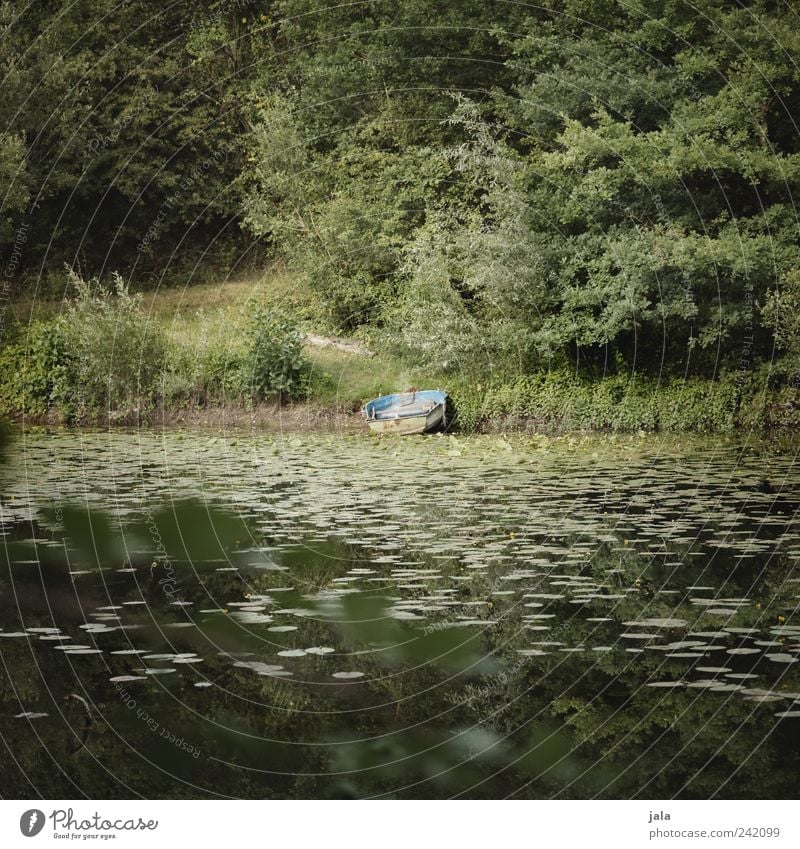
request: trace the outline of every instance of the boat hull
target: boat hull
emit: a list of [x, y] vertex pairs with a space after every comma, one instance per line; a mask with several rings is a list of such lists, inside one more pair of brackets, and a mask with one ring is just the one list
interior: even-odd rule
[[424, 433], [434, 429], [440, 425], [443, 419], [444, 411], [444, 405], [439, 405], [424, 415], [419, 415], [369, 420], [370, 431], [377, 434], [385, 434], [408, 435]]

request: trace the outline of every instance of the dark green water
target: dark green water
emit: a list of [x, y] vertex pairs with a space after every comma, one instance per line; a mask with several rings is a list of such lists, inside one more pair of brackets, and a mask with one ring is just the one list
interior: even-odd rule
[[789, 798], [796, 796], [800, 740], [798, 468], [791, 448], [627, 438], [522, 439], [437, 437], [379, 441], [363, 436], [57, 434], [19, 435], [0, 476], [4, 560], [0, 577], [0, 759], [4, 797], [272, 797]]

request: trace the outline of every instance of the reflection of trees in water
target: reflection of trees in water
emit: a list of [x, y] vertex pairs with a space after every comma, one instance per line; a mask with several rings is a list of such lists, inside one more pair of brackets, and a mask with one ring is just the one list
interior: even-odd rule
[[[689, 680], [691, 666], [716, 665], [719, 651], [695, 662], [645, 648], [636, 654], [619, 638], [629, 621], [684, 620], [688, 624], [661, 627], [669, 641], [691, 639], [691, 631], [717, 631], [720, 621], [692, 601], [691, 579], [672, 565], [682, 552], [645, 555], [611, 542], [600, 545], [542, 608], [526, 608], [508, 578], [509, 566], [497, 562], [453, 586], [452, 598], [466, 604], [483, 626], [447, 627], [449, 610], [427, 620], [405, 622], [389, 617], [397, 590], [388, 584], [361, 585], [362, 594], [334, 593], [336, 577], [370, 562], [370, 554], [342, 543], [318, 542], [274, 555], [286, 572], [243, 565], [259, 557], [231, 554], [238, 541], [254, 539], [252, 529], [188, 502], [155, 517], [181, 600], [195, 603], [183, 609], [161, 585], [162, 562], [152, 569], [152, 530], [134, 523], [124, 531], [126, 558], [120, 558], [120, 532], [94, 514], [87, 523], [72, 515], [68, 563], [62, 546], [38, 546], [39, 565], [27, 563], [31, 549], [18, 540], [31, 532], [20, 528], [0, 585], [3, 608], [21, 619], [15, 627], [78, 628], [95, 609], [143, 599], [148, 604], [128, 607], [113, 646], [131, 643], [141, 650], [196, 653], [203, 659], [191, 675], [177, 673], [126, 684], [133, 708], [108, 681], [142, 662], [108, 655], [69, 656], [43, 643], [8, 638], [1, 643], [7, 681], [0, 726], [10, 771], [7, 788], [35, 789], [46, 797], [187, 796], [214, 794], [247, 797], [398, 795], [402, 796], [643, 797], [783, 797], [790, 787], [786, 763], [799, 755], [789, 724], [775, 724], [773, 706], [745, 701], [739, 692], [651, 688], [647, 682]], [[790, 560], [774, 556], [766, 570], [757, 558], [736, 563], [725, 550], [703, 565], [704, 581], [725, 588], [725, 596], [761, 599], [762, 606], [741, 606], [724, 624], [766, 633], [793, 602]], [[273, 663], [277, 645], [293, 645], [294, 635], [303, 646], [335, 646], [365, 678], [334, 682], [329, 657], [306, 656], [292, 678], [271, 677], [233, 663], [246, 652]], [[229, 614], [198, 615], [193, 611], [251, 597], [273, 597], [272, 609], [306, 609], [290, 639], [238, 621]], [[525, 592], [552, 591], [552, 569], [524, 581]], [[759, 660], [763, 686], [780, 686], [779, 671]], [[725, 666], [746, 672], [753, 660], [724, 653]], [[531, 613], [551, 614], [546, 631], [529, 630]], [[10, 717], [34, 706], [50, 715], [30, 722]], [[413, 553], [420, 568], [453, 563]], [[436, 592], [437, 582], [421, 576], [417, 595]], [[187, 741], [202, 753], [197, 760], [169, 738]], [[717, 643], [735, 647], [743, 637], [731, 632]], [[200, 627], [172, 628], [191, 616]], [[191, 541], [180, 531], [192, 527]]]
[[[494, 641], [505, 646], [504, 675], [495, 678], [494, 686], [473, 688], [463, 703], [476, 722], [496, 711], [496, 727], [510, 734], [536, 718], [549, 718], [570, 739], [569, 780], [562, 774], [548, 776], [540, 785], [561, 796], [583, 798], [590, 796], [664, 798], [674, 795], [703, 798], [719, 792], [721, 796], [775, 798], [788, 791], [786, 764], [798, 756], [798, 741], [787, 723], [776, 726], [773, 711], [744, 700], [739, 693], [716, 693], [686, 687], [667, 690], [645, 686], [648, 681], [681, 681], [705, 676], [688, 674], [690, 666], [715, 666], [718, 651], [688, 665], [686, 659], [669, 659], [659, 652], [627, 653], [637, 645], [618, 640], [622, 622], [663, 619], [686, 620], [686, 627], [668, 629], [670, 639], [691, 639], [691, 631], [717, 631], [720, 622], [691, 603], [691, 594], [659, 596], [659, 588], [675, 585], [674, 569], [656, 564], [640, 578], [641, 565], [634, 552], [621, 556], [607, 549], [594, 556], [590, 572], [596, 577], [613, 569], [626, 593], [615, 605], [611, 622], [593, 623], [588, 618], [605, 615], [608, 608], [591, 611], [592, 603], [570, 609], [567, 598], [548, 608], [557, 622], [544, 638], [567, 647], [584, 646], [587, 651], [573, 655], [552, 650], [546, 655], [530, 657], [527, 664], [514, 663], [514, 652], [531, 644], [515, 613], [500, 617]], [[719, 562], [705, 574], [712, 582], [722, 574], [727, 578], [726, 594], [771, 598], [773, 611], [783, 610], [793, 593], [786, 581], [791, 573], [791, 563], [775, 557], [767, 572], [754, 561], [730, 573], [728, 563]], [[778, 621], [779, 614], [750, 606], [726, 618], [725, 626], [767, 629]], [[739, 658], [723, 653], [726, 667], [751, 673], [752, 657]], [[780, 687], [780, 669], [760, 661], [758, 669], [768, 682]], [[740, 646], [740, 636], [731, 632], [723, 642], [726, 647]], [[587, 658], [593, 648], [606, 645], [611, 649]]]

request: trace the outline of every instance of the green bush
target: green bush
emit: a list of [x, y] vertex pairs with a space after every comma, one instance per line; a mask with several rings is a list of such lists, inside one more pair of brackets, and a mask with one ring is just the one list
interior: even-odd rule
[[675, 430], [701, 432], [731, 432], [735, 426], [735, 414], [737, 399], [737, 389], [734, 381], [728, 378], [718, 381], [694, 380], [669, 384], [662, 390], [657, 391], [659, 429], [670, 431]]
[[307, 394], [309, 367], [304, 355], [302, 338], [294, 320], [283, 311], [263, 306], [255, 306], [249, 323], [248, 336], [248, 346], [241, 362], [241, 376], [243, 390], [254, 402], [272, 397], [285, 398], [297, 398]]
[[13, 341], [0, 351], [0, 413], [7, 415], [23, 413], [34, 416], [44, 415], [51, 407], [54, 379], [58, 378], [66, 360], [64, 349], [57, 322], [33, 322], [24, 336]]
[[[569, 373], [555, 371], [528, 375], [486, 387], [473, 384], [453, 387], [453, 393], [457, 398], [458, 425], [463, 431], [498, 424], [530, 423], [535, 426], [557, 431], [578, 430], [705, 432], [731, 432], [738, 426], [758, 429], [782, 423], [791, 417], [775, 413], [789, 408], [773, 403], [781, 394], [770, 391], [768, 400], [761, 392], [760, 400], [753, 381], [739, 386], [734, 376], [715, 381], [701, 379], [661, 383], [652, 379], [619, 375], [596, 381], [582, 380]], [[787, 388], [780, 391], [788, 396], [793, 390]]]
[[163, 398], [165, 404], [179, 405], [183, 403], [204, 405], [240, 396], [243, 390], [243, 357], [239, 350], [230, 346], [220, 347], [196, 343], [173, 343], [168, 348], [163, 383]]
[[166, 345], [161, 331], [142, 310], [141, 295], [130, 294], [122, 278], [115, 274], [113, 289], [106, 288], [95, 279], [88, 283], [70, 271], [77, 296], [55, 326], [64, 361], [53, 371], [51, 399], [60, 407], [64, 418], [80, 420], [106, 414], [111, 418], [124, 418], [140, 412], [153, 404], [156, 399], [164, 364]]
[[33, 323], [24, 336], [14, 340], [0, 351], [0, 414], [43, 416], [53, 409], [63, 421], [86, 421], [104, 417], [121, 421], [151, 410], [159, 400], [170, 406], [206, 404], [245, 397], [254, 403], [267, 398], [296, 398], [307, 395], [310, 366], [303, 355], [303, 341], [295, 321], [286, 312], [253, 305], [247, 327], [245, 345], [207, 345], [196, 340], [167, 343], [163, 332], [142, 310], [141, 295], [131, 295], [120, 278], [115, 275], [113, 291], [94, 280], [88, 283], [72, 274], [76, 297], [63, 315], [54, 321]]

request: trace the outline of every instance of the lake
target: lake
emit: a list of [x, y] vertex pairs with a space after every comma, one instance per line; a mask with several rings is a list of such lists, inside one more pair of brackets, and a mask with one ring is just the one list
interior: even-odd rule
[[360, 434], [18, 432], [0, 476], [4, 563], [0, 579], [0, 656], [5, 680], [0, 697], [0, 761], [6, 798], [217, 797], [258, 798], [791, 798], [796, 794], [800, 739], [799, 472], [793, 445], [647, 437], [441, 436], [379, 440]]

